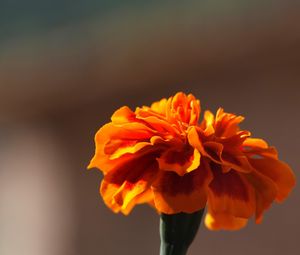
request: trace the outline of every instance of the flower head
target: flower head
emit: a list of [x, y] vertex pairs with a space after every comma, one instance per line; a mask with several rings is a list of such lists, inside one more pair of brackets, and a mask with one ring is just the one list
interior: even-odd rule
[[246, 225], [247, 221], [250, 217], [255, 216], [256, 222], [260, 222], [264, 211], [269, 208], [273, 201], [281, 202], [286, 198], [295, 184], [295, 177], [289, 166], [285, 163], [279, 160], [276, 149], [270, 146], [262, 139], [250, 138], [250, 131], [240, 130], [239, 123], [243, 121], [243, 117], [224, 112], [220, 107], [215, 116], [210, 111], [205, 111], [203, 121], [199, 123], [200, 109], [200, 102], [192, 94], [187, 95], [180, 92], [174, 96], [154, 103], [150, 107], [144, 106], [133, 111], [125, 106], [117, 110], [111, 117], [111, 122], [103, 126], [95, 135], [96, 152], [90, 163], [89, 168], [97, 167], [105, 174], [101, 184], [100, 192], [107, 206], [115, 212], [129, 213], [136, 204], [149, 203], [159, 212], [167, 214], [174, 214], [180, 212], [192, 213], [204, 208], [207, 204], [208, 211], [205, 220], [206, 227], [214, 230], [221, 229], [238, 229]]

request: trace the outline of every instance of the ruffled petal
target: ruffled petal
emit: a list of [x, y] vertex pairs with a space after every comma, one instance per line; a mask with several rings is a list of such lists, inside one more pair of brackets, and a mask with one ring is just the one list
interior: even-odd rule
[[216, 214], [226, 214], [238, 217], [248, 218], [254, 214], [255, 210], [255, 192], [253, 188], [244, 177], [243, 175], [233, 170], [223, 174], [220, 166], [216, 164], [211, 164], [213, 176], [213, 180], [211, 182], [209, 186], [208, 193], [208, 203], [210, 210]]
[[276, 184], [278, 191], [276, 198], [277, 201], [280, 202], [284, 200], [289, 194], [296, 183], [295, 176], [290, 167], [285, 163], [272, 157], [266, 157], [261, 155], [257, 155], [260, 157], [254, 157], [250, 156], [249, 161], [254, 168], [260, 173], [268, 177]]
[[208, 229], [213, 230], [238, 230], [246, 226], [248, 221], [248, 219], [237, 217], [227, 214], [215, 214], [211, 212], [208, 212], [205, 217], [205, 224]]
[[262, 216], [264, 211], [267, 210], [275, 199], [277, 195], [278, 190], [276, 184], [268, 177], [263, 175], [255, 170], [249, 174], [244, 175], [254, 188], [255, 189], [256, 207], [255, 217], [256, 219], [256, 223], [260, 223], [262, 220]]
[[204, 118], [200, 125], [201, 129], [203, 132], [205, 136], [209, 136], [215, 133], [215, 130], [213, 125], [214, 123], [214, 117], [213, 113], [209, 111], [205, 111], [204, 114]]
[[[247, 173], [253, 170], [251, 165], [248, 161], [248, 159], [237, 146], [242, 144], [236, 141], [237, 145], [236, 148], [232, 148], [225, 143], [226, 148], [222, 143], [214, 141], [206, 141], [202, 142], [200, 138], [201, 133], [199, 133], [195, 126], [189, 129], [188, 138], [189, 144], [198, 150], [202, 156], [204, 156], [208, 158], [214, 162], [221, 165], [223, 172], [227, 172], [231, 169], [238, 170], [236, 171]], [[238, 139], [234, 137], [230, 137], [234, 141]], [[229, 145], [230, 144], [234, 143], [228, 141]]]
[[[174, 95], [176, 96], [171, 97], [166, 101], [164, 101], [164, 105], [166, 120], [171, 123], [178, 124], [184, 123], [190, 125], [196, 125], [198, 121], [201, 109], [200, 106], [200, 101], [195, 98], [192, 94], [187, 95], [181, 92], [178, 93]], [[153, 110], [153, 108], [158, 109], [157, 104], [151, 107]]]
[[88, 167], [89, 169], [95, 167], [99, 168], [104, 172], [110, 171], [115, 165], [119, 165], [126, 161], [138, 151], [139, 151], [148, 145], [151, 145], [150, 138], [154, 135], [153, 130], [142, 124], [134, 122], [130, 123], [126, 123], [122, 125], [117, 125], [111, 122], [103, 126], [96, 134], [95, 139], [96, 149], [95, 154], [90, 163]]
[[167, 100], [168, 99], [164, 98], [159, 101], [152, 103], [151, 107], [150, 108], [155, 112], [161, 114], [165, 116], [166, 114]]
[[172, 126], [172, 124], [165, 120], [164, 117], [152, 111], [150, 108], [145, 107], [143, 108], [137, 108], [135, 112], [136, 112], [136, 116], [137, 120], [142, 121], [146, 125], [157, 132], [158, 133], [162, 136], [173, 136], [180, 135], [180, 134], [179, 130], [178, 130]]
[[243, 146], [248, 146], [252, 148], [258, 148], [265, 149], [269, 147], [267, 143], [267, 142], [262, 139], [254, 138], [248, 138], [243, 142]]
[[197, 129], [195, 126], [191, 126], [193, 127], [189, 128], [187, 135], [188, 141], [191, 146], [196, 149], [201, 153], [201, 155], [207, 156], [207, 155], [206, 151], [205, 151]]
[[146, 203], [150, 203], [153, 199], [153, 194], [151, 189], [150, 189], [145, 181], [140, 181], [134, 184], [132, 184], [126, 181], [120, 186], [103, 180], [100, 187], [100, 193], [105, 203], [110, 209], [116, 213], [121, 212], [126, 215], [130, 213], [136, 204]]
[[223, 151], [220, 157], [220, 164], [222, 164], [222, 166], [226, 166], [230, 169], [233, 169], [239, 172], [245, 173], [249, 173], [253, 171], [253, 167], [252, 166], [249, 162], [247, 156], [246, 156], [239, 150], [233, 150], [229, 151], [223, 150]]
[[190, 116], [189, 121], [189, 125], [196, 125], [198, 122], [200, 114], [201, 109], [200, 102], [200, 101], [195, 99], [195, 97], [191, 94], [189, 94], [188, 97], [188, 102], [190, 109], [189, 108], [188, 113]]
[[125, 214], [128, 214], [136, 204], [141, 203], [149, 202], [153, 200], [153, 196], [152, 192], [150, 188], [151, 184], [154, 180], [158, 172], [158, 167], [156, 161], [152, 158], [147, 155], [131, 161], [112, 171], [107, 173], [104, 178], [101, 185], [100, 192], [107, 206], [111, 208], [115, 213], [120, 211]]
[[197, 149], [189, 148], [190, 149], [180, 150], [170, 149], [165, 151], [157, 160], [159, 164], [159, 168], [162, 170], [169, 171], [173, 171], [177, 173], [177, 174], [181, 176], [194, 170], [197, 169], [200, 164], [200, 154]]
[[247, 138], [243, 143], [242, 148], [243, 152], [247, 154], [248, 157], [252, 157], [253, 158], [262, 156], [271, 157], [275, 159], [278, 159], [278, 154], [276, 148], [272, 147], [269, 147], [267, 143], [262, 139], [252, 138]]
[[122, 124], [127, 123], [133, 121], [135, 121], [135, 114], [129, 107], [125, 106], [122, 107], [115, 111], [111, 118], [111, 121], [115, 124]]
[[152, 187], [154, 195], [154, 201], [156, 209], [160, 212], [168, 214], [173, 214], [181, 212], [192, 213], [205, 207], [207, 199], [207, 188], [212, 178], [212, 175], [209, 169], [204, 166], [205, 163], [201, 164], [199, 168], [183, 176], [180, 176], [174, 172], [164, 171], [160, 171], [159, 175], [155, 182], [153, 183]]
[[241, 123], [244, 119], [244, 117], [235, 115], [236, 114], [227, 113], [221, 108], [219, 108], [216, 114], [216, 117], [214, 125], [215, 131], [215, 135], [218, 137], [229, 137], [236, 134], [240, 129], [239, 127], [239, 123]]

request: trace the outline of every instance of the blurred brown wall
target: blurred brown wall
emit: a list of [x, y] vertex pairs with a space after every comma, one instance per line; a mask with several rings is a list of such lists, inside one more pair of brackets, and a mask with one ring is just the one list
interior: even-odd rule
[[[300, 78], [300, 52], [299, 13], [294, 5], [271, 7], [269, 13], [259, 13], [259, 6], [251, 12], [242, 11], [234, 13], [230, 16], [212, 17], [197, 15], [197, 4], [193, 3], [184, 9], [179, 5], [156, 6], [149, 9], [124, 9], [102, 19], [91, 21], [72, 27], [66, 27], [38, 36], [7, 43], [0, 58], [0, 134], [0, 153], [1, 157], [0, 186], [0, 255], [69, 255], [158, 254], [159, 245], [158, 224], [159, 218], [153, 210], [146, 206], [137, 207], [130, 216], [115, 215], [105, 207], [98, 193], [99, 184], [102, 177], [99, 171], [85, 171], [86, 167], [94, 151], [93, 137], [98, 128], [108, 121], [114, 110], [123, 105], [128, 105], [133, 108], [173, 94], [178, 91], [191, 92], [201, 100], [203, 109], [216, 110], [220, 105], [227, 110], [247, 117], [242, 127], [251, 130], [254, 137], [262, 137], [279, 149], [281, 159], [288, 162], [298, 175], [299, 164], [298, 145]], [[192, 246], [189, 254], [244, 254], [297, 255], [300, 251], [298, 243], [300, 232], [298, 186], [283, 205], [272, 207], [261, 225], [250, 224], [243, 230], [236, 232], [210, 232], [203, 227]]]

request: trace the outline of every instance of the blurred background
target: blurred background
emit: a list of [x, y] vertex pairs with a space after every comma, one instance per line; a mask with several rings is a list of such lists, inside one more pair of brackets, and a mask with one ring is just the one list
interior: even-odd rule
[[[279, 149], [281, 159], [289, 163], [298, 176], [299, 163], [300, 51], [300, 2], [291, 0], [229, 0], [225, 1], [207, 0], [164, 1], [98, 0], [0, 0], [0, 255], [73, 255], [158, 254], [159, 246], [158, 223], [160, 217], [148, 206], [138, 206], [129, 217], [113, 214], [104, 205], [98, 193], [99, 184], [102, 176], [99, 171], [86, 171], [86, 167], [94, 152], [93, 137], [98, 128], [108, 121], [114, 110], [123, 105], [135, 106], [146, 105], [163, 97], [168, 97], [178, 91], [191, 92], [201, 100], [202, 108], [214, 111], [221, 105], [227, 111], [247, 116], [242, 128], [251, 130], [254, 137], [262, 137]], [[290, 255], [299, 254], [300, 216], [299, 185], [283, 205], [275, 205], [268, 211], [262, 224], [257, 226], [252, 222], [243, 230], [236, 232], [211, 232], [202, 228], [188, 254], [222, 255], [283, 254]]]

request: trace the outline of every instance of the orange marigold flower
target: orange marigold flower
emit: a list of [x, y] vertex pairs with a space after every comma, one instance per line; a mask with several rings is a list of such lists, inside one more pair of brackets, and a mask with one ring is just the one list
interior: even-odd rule
[[245, 118], [225, 112], [220, 107], [215, 116], [209, 111], [205, 111], [203, 121], [199, 124], [200, 108], [200, 101], [193, 96], [181, 92], [172, 97], [155, 102], [149, 107], [145, 106], [136, 108], [134, 112], [125, 106], [117, 110], [113, 115], [110, 122], [102, 127], [95, 136], [96, 152], [88, 168], [98, 167], [104, 174], [104, 178], [101, 183], [100, 192], [107, 206], [115, 212], [129, 213], [136, 204], [149, 203], [160, 213], [173, 214], [181, 212], [192, 213], [204, 208], [207, 204], [208, 211], [204, 222], [208, 228], [214, 230], [223, 229], [234, 230], [245, 226], [250, 217], [255, 216], [257, 223], [261, 221], [263, 212], [268, 209], [273, 201], [281, 202], [286, 198], [295, 184], [295, 177], [289, 166], [285, 163], [279, 160], [276, 149], [270, 146], [262, 139], [250, 138], [250, 131], [240, 130], [239, 123]]

